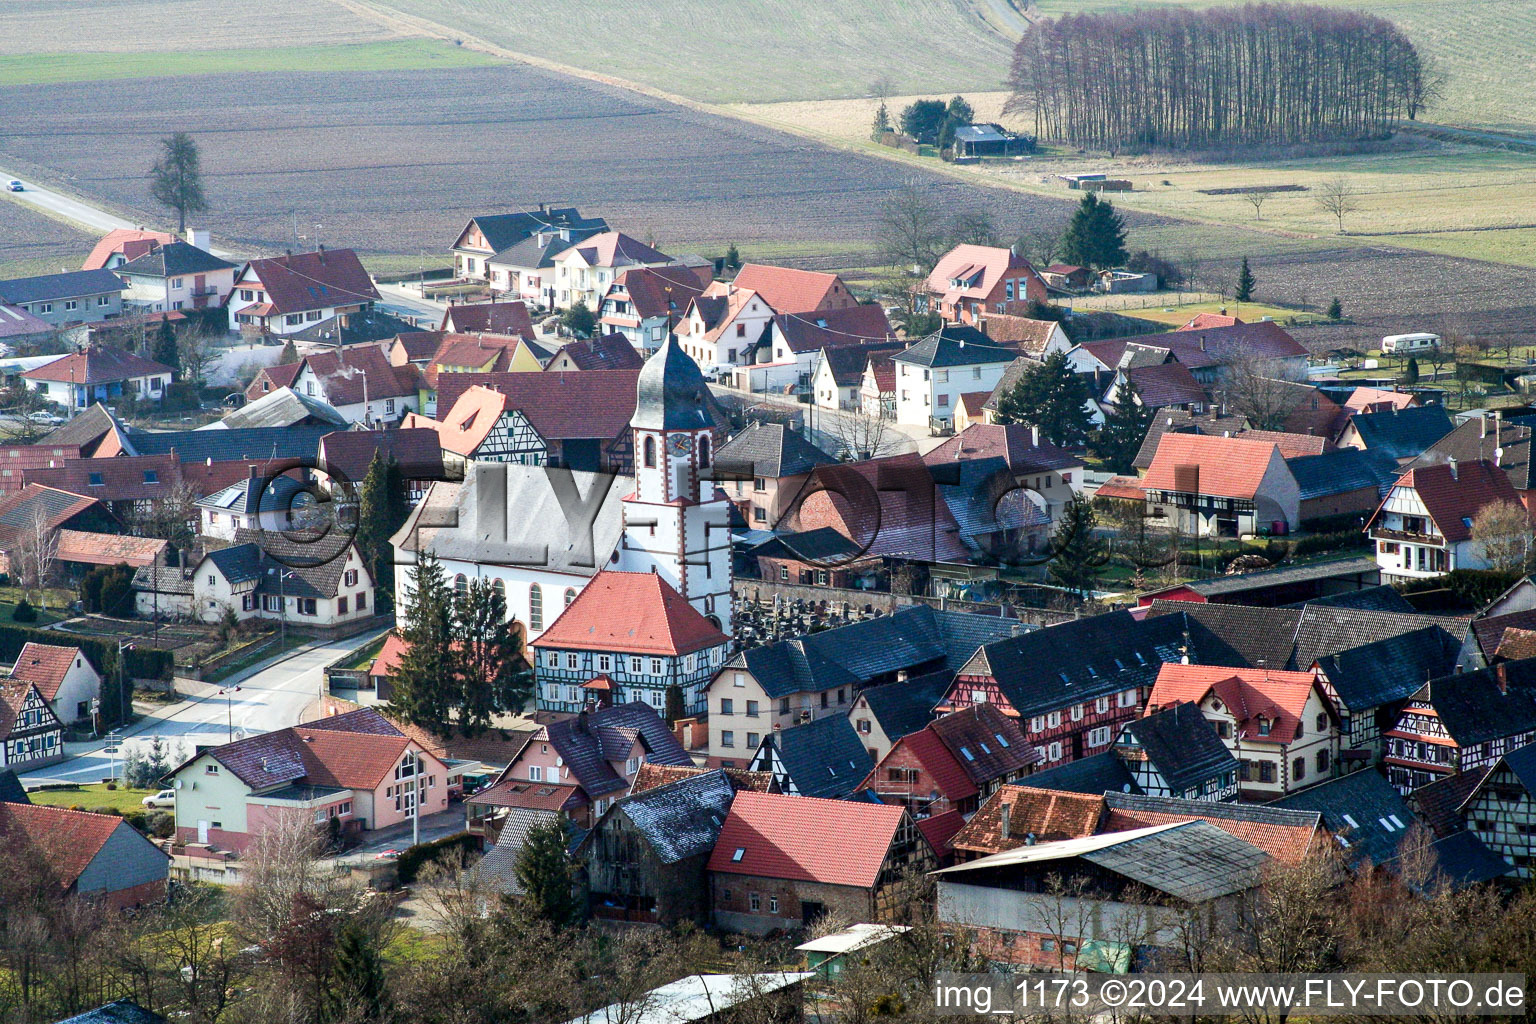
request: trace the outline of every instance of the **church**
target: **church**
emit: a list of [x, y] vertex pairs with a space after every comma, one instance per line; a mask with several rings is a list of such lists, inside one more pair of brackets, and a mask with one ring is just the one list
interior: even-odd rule
[[[717, 441], [709, 389], [696, 363], [670, 338], [639, 370], [632, 427], [635, 468], [633, 477], [513, 463], [471, 463], [462, 482], [437, 481], [393, 539], [398, 610], [410, 606], [411, 571], [420, 554], [435, 554], [456, 594], [466, 590], [471, 579], [489, 579], [505, 596], [510, 617], [521, 623], [537, 665], [539, 708], [577, 712], [590, 700], [644, 700], [661, 710], [667, 686], [679, 685], [689, 714], [704, 710], [704, 689], [729, 650], [732, 625], [731, 556], [728, 502], [708, 474]], [[655, 580], [636, 581], [631, 574], [654, 576]]]

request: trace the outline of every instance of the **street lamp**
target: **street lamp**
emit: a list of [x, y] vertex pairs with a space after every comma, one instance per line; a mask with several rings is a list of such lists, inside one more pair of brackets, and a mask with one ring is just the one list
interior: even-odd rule
[[240, 692], [241, 688], [238, 686], [222, 688], [217, 693], [226, 697], [226, 709], [228, 736], [230, 743], [234, 740], [232, 724], [232, 707], [231, 702], [233, 693]]
[[280, 653], [286, 650], [286, 602], [284, 590], [284, 580], [296, 574], [291, 570], [279, 571], [280, 623]]

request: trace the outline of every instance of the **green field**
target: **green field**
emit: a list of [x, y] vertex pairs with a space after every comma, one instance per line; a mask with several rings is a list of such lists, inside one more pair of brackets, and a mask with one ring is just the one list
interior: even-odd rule
[[150, 789], [134, 789], [120, 788], [109, 791], [104, 784], [98, 783], [67, 789], [30, 791], [28, 795], [33, 804], [60, 807], [80, 806], [90, 810], [100, 807], [111, 807], [121, 812], [143, 809], [142, 799], [159, 791]]
[[0, 86], [154, 77], [188, 76], [213, 73], [276, 71], [285, 72], [411, 70], [493, 65], [501, 62], [497, 58], [436, 40], [413, 38], [353, 44], [168, 52], [106, 52], [44, 53], [20, 56], [0, 56]]
[[1007, 73], [1013, 42], [984, 22], [982, 14], [995, 5], [984, 0], [839, 0], [833, 4], [800, 0], [739, 0], [729, 5], [710, 0], [389, 0], [369, 5], [386, 12], [391, 8], [513, 51], [707, 102], [768, 101], [868, 95], [877, 79], [887, 78], [898, 92], [996, 88]]

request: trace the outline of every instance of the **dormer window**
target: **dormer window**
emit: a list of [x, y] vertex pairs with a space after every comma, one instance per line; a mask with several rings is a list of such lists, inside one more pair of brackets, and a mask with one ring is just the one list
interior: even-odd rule
[[1258, 735], [1262, 736], [1266, 736], [1270, 735], [1271, 727], [1271, 723], [1267, 718], [1260, 716], [1257, 720]]

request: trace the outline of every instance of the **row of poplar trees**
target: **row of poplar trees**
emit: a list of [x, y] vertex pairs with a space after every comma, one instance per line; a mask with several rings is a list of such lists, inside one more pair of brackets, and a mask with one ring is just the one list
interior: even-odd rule
[[1311, 5], [1269, 3], [1205, 10], [1154, 6], [1113, 13], [1072, 15], [1033, 24], [1016, 47], [1009, 84], [1014, 93], [1008, 109], [1035, 117], [1037, 136], [1097, 148], [1208, 148], [1260, 143], [1289, 143], [1385, 137], [1398, 118], [1414, 118], [1425, 101], [1429, 74], [1414, 45], [1390, 20], [1357, 12]]

